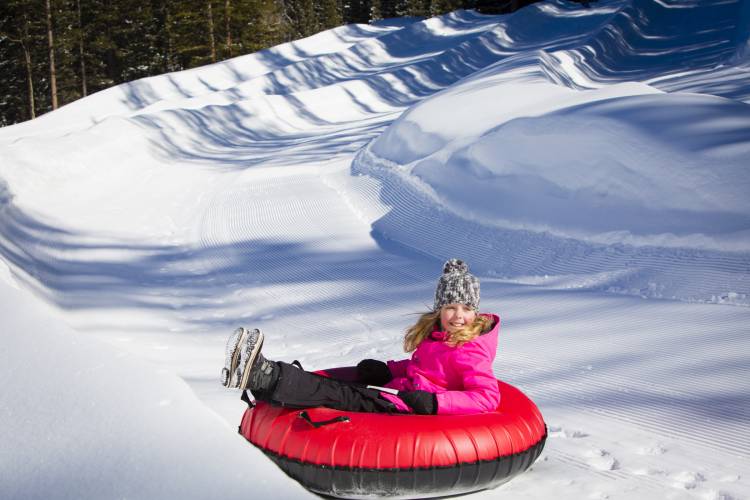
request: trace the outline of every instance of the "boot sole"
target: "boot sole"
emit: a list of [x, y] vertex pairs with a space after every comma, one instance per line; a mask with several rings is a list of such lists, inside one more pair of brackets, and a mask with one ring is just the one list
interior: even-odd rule
[[228, 383], [224, 386], [229, 388], [238, 387], [238, 383], [236, 386], [232, 383], [235, 376], [236, 370], [239, 364], [240, 358], [240, 346], [243, 344], [249, 333], [247, 329], [244, 328], [235, 345], [229, 368], [229, 376], [227, 382]]
[[264, 340], [264, 336], [262, 332], [258, 329], [254, 329], [253, 331], [258, 333], [258, 339], [254, 347], [252, 352], [249, 357], [243, 369], [241, 381], [239, 387], [244, 390], [247, 386], [249, 379], [251, 370], [257, 356], [261, 351]]

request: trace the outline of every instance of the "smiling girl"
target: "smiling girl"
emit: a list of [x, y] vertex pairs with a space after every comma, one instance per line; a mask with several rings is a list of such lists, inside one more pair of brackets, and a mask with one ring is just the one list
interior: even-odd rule
[[[221, 375], [224, 387], [249, 389], [257, 399], [281, 406], [297, 408], [324, 406], [340, 410], [374, 412], [395, 412], [442, 415], [479, 413], [496, 410], [501, 396], [492, 368], [497, 348], [500, 319], [496, 314], [479, 314], [480, 285], [477, 278], [469, 272], [468, 267], [462, 260], [452, 259], [446, 262], [436, 288], [433, 310], [424, 314], [407, 330], [404, 341], [404, 351], [413, 353], [410, 359], [384, 362], [367, 358], [358, 364], [356, 381], [342, 381], [307, 372], [290, 364], [266, 359], [260, 354], [264, 335], [258, 330], [236, 329], [227, 343], [227, 361]], [[397, 394], [379, 390], [371, 385], [384, 386]]]

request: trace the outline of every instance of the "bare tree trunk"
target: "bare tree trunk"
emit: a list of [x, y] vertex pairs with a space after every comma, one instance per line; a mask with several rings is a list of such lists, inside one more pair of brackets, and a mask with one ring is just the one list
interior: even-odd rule
[[169, 9], [169, 2], [164, 2], [165, 16], [165, 24], [166, 40], [167, 44], [166, 48], [166, 52], [164, 55], [164, 65], [165, 71], [169, 72], [173, 71], [173, 39], [171, 26], [172, 20], [171, 13]]
[[217, 60], [216, 55], [215, 39], [214, 32], [214, 25], [212, 13], [212, 4], [211, 0], [208, 0], [207, 5], [208, 15], [209, 33], [209, 37], [211, 53], [211, 59], [214, 64]]
[[24, 56], [24, 62], [27, 78], [27, 84], [29, 111], [29, 119], [34, 119], [36, 115], [35, 112], [35, 102], [33, 76], [33, 65], [31, 56], [31, 52], [28, 45], [29, 37], [28, 29], [29, 25], [28, 19], [25, 12], [22, 16], [23, 23], [19, 28], [18, 38], [14, 38], [8, 33], [0, 33], [1, 36], [12, 42], [20, 44], [22, 48]]
[[33, 75], [32, 68], [33, 68], [30, 50], [26, 44], [22, 43], [23, 52], [24, 52], [26, 70], [27, 74], [27, 83], [29, 99], [29, 107], [30, 119], [34, 119], [36, 117], [35, 112], [35, 99], [34, 94]]
[[226, 47], [229, 58], [232, 56], [232, 41], [230, 25], [231, 8], [231, 4], [230, 0], [225, 0], [225, 19], [226, 41]]
[[83, 97], [87, 96], [87, 83], [85, 62], [84, 45], [84, 35], [82, 22], [81, 5], [80, 0], [76, 0], [77, 8], [79, 31], [79, 50], [81, 70], [82, 95]]
[[23, 15], [24, 25], [19, 29], [23, 31], [19, 34], [19, 38], [15, 38], [6, 33], [0, 33], [1, 36], [10, 41], [21, 45], [24, 56], [24, 61], [27, 77], [27, 84], [29, 111], [30, 120], [31, 119], [35, 118], [35, 103], [33, 79], [33, 67], [30, 50], [26, 42], [29, 39], [28, 34], [28, 21], [25, 14]]
[[52, 26], [52, 19], [51, 4], [50, 0], [46, 0], [46, 8], [47, 26], [48, 42], [50, 69], [50, 81], [52, 105], [52, 109], [54, 110], [58, 108], [58, 101], [56, 79], [56, 74], [54, 52], [54, 42]]

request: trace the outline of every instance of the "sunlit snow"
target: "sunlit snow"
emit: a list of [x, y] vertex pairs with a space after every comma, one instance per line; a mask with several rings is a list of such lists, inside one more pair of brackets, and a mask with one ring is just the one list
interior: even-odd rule
[[750, 359], [750, 3], [746, 0], [600, 1], [589, 4], [550, 0], [501, 17], [462, 11], [427, 20], [409, 19], [340, 27], [315, 36], [206, 67], [143, 79], [97, 93], [27, 123], [0, 129], [0, 304], [3, 348], [0, 352], [0, 498], [315, 498], [236, 433], [245, 404], [218, 384], [225, 339], [236, 325], [259, 327], [266, 333], [265, 355], [290, 362], [296, 358], [308, 369], [354, 364], [362, 358], [399, 359], [404, 329], [429, 306], [443, 260], [461, 256], [482, 280], [482, 308], [504, 318], [495, 375], [521, 388], [538, 404], [550, 428], [543, 456], [529, 471], [495, 490], [466, 495], [472, 498], [749, 499], [748, 370]]

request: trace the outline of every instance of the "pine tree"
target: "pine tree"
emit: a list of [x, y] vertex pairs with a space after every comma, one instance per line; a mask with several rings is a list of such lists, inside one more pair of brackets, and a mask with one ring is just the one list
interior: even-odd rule
[[81, 47], [82, 43], [81, 32], [79, 28], [77, 0], [53, 0], [51, 3], [54, 35], [56, 84], [58, 101], [58, 107], [76, 100], [84, 95], [82, 89], [82, 75], [80, 71], [81, 63]]
[[35, 117], [37, 111], [35, 93], [34, 62], [39, 59], [33, 50], [40, 45], [39, 24], [35, 26], [29, 14], [31, 8], [29, 0], [10, 0], [0, 6], [0, 72], [3, 76], [0, 80], [0, 125], [7, 125]]
[[402, 16], [406, 16], [429, 17], [430, 14], [431, 0], [404, 0], [399, 3], [396, 10], [398, 15]]
[[55, 53], [54, 34], [52, 18], [52, 13], [51, 0], [45, 0], [45, 7], [47, 32], [48, 52], [50, 82], [51, 98], [51, 105], [53, 110], [57, 109], [58, 105], [57, 86], [57, 77], [55, 61]]
[[409, 0], [396, 0], [393, 2], [393, 6], [394, 16], [396, 17], [409, 16]]
[[370, 19], [370, 14], [371, 0], [348, 0], [343, 7], [343, 14], [344, 18], [347, 23], [369, 23]]
[[430, 3], [430, 15], [435, 16], [445, 14], [459, 9], [464, 8], [464, 3], [460, 0], [432, 0]]
[[311, 0], [285, 0], [284, 2], [286, 17], [290, 24], [292, 39], [298, 39], [307, 37], [321, 30], [314, 2]]
[[321, 30], [330, 29], [339, 26], [343, 23], [341, 8], [337, 0], [323, 0], [318, 3], [319, 12], [318, 10], [318, 23]]
[[225, 49], [227, 57], [232, 57], [232, 40], [231, 17], [231, 0], [225, 0], [224, 8], [225, 32]]
[[212, 4], [211, 0], [207, 0], [207, 13], [208, 35], [210, 51], [211, 60], [214, 64], [217, 60], [214, 25]]
[[81, 92], [84, 97], [88, 95], [87, 78], [86, 73], [85, 56], [84, 29], [82, 19], [81, 0], [76, 0], [77, 21], [78, 21], [77, 27], [78, 45], [79, 50], [78, 52], [79, 58], [81, 85]]
[[173, 55], [175, 69], [179, 70], [198, 66], [210, 62], [210, 52], [209, 41], [205, 34], [207, 30], [205, 19], [205, 0], [176, 0], [169, 2], [170, 12], [169, 26], [173, 44]]
[[375, 21], [383, 19], [383, 15], [381, 9], [381, 2], [378, 0], [373, 0], [370, 6], [370, 10], [368, 18], [368, 21]]
[[[289, 22], [286, 18], [285, 4], [278, 0], [244, 0], [242, 4], [242, 16], [238, 19], [239, 23], [238, 38], [242, 54], [258, 51], [286, 41], [290, 40]], [[240, 11], [239, 6], [235, 11]]]

